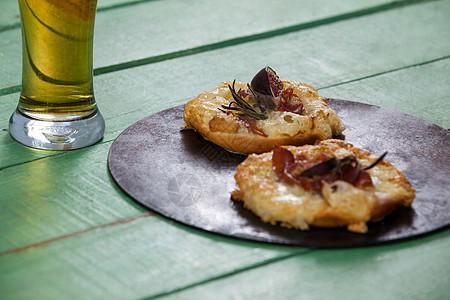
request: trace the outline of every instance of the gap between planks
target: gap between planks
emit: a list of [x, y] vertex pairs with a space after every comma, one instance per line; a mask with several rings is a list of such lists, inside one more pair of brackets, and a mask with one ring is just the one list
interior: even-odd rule
[[[268, 265], [272, 263], [278, 262], [297, 256], [309, 254], [319, 248], [314, 247], [303, 248], [281, 256], [275, 257], [257, 262], [238, 269], [227, 272], [205, 279], [168, 291], [162, 292], [143, 299], [155, 299], [177, 293], [205, 284], [232, 276]], [[64, 235], [22, 247], [6, 251], [0, 253], [0, 257], [9, 254], [16, 254], [35, 247], [44, 246], [57, 241], [72, 237], [78, 236], [94, 230], [129, 223], [142, 218], [154, 217], [158, 214], [149, 211], [144, 213], [105, 224], [96, 226], [80, 231]]]
[[368, 79], [400, 71], [411, 68], [418, 67], [437, 62], [445, 60], [450, 58], [450, 54], [445, 56], [426, 61], [422, 62], [393, 69], [365, 76], [362, 77], [349, 80], [330, 85], [317, 88], [317, 90], [325, 89], [338, 86], [343, 85]]
[[[364, 16], [421, 3], [432, 2], [442, 0], [403, 0], [383, 4], [350, 12], [313, 21], [293, 25], [264, 32], [251, 35], [238, 37], [214, 43], [159, 55], [149, 57], [97, 68], [94, 71], [94, 75], [99, 75], [145, 65], [197, 54], [256, 41], [275, 37], [287, 34], [317, 27]], [[133, 2], [119, 4], [97, 10], [102, 11], [148, 2], [156, 0], [138, 0]], [[20, 92], [21, 85], [9, 86], [11, 87], [0, 88], [0, 96], [8, 95], [13, 93]]]
[[305, 255], [313, 252], [319, 248], [311, 247], [313, 248], [301, 249], [302, 250], [292, 252], [288, 254], [264, 260], [244, 267], [236, 270], [231, 271], [203, 280], [186, 285], [169, 291], [163, 292], [147, 297], [143, 298], [142, 300], [148, 300], [155, 299], [167, 296], [174, 294], [205, 284], [239, 274], [248, 271], [262, 267], [268, 265], [272, 263], [283, 261], [296, 256]]
[[[97, 13], [100, 12], [112, 10], [120, 8], [132, 6], [144, 3], [156, 1], [158, 0], [135, 0], [137, 1], [132, 1], [123, 3], [119, 3], [108, 6], [100, 7], [97, 8]], [[16, 23], [2, 26], [0, 26], [0, 33], [4, 31], [20, 28], [21, 26], [20, 21]]]
[[0, 257], [6, 255], [15, 253], [19, 253], [32, 248], [46, 245], [60, 240], [81, 235], [97, 229], [105, 228], [128, 223], [132, 222], [138, 219], [152, 217], [156, 216], [156, 213], [149, 211], [148, 212], [142, 213], [137, 215], [122, 219], [112, 222], [96, 226], [83, 230], [67, 234], [54, 238], [42, 241], [25, 246], [14, 249], [8, 250], [9, 251], [0, 252]]

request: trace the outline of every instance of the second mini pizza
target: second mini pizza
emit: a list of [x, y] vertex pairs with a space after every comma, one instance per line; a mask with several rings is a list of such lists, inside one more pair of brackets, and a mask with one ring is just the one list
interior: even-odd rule
[[276, 147], [273, 151], [258, 155], [252, 154], [238, 166], [235, 176], [238, 189], [232, 193], [232, 199], [244, 202], [244, 206], [252, 211], [264, 221], [274, 224], [280, 222], [283, 226], [306, 230], [311, 226], [322, 227], [336, 227], [347, 226], [348, 230], [359, 233], [367, 232], [367, 222], [381, 220], [400, 206], [410, 206], [415, 196], [414, 190], [404, 174], [383, 159], [341, 140], [329, 139], [313, 145]]

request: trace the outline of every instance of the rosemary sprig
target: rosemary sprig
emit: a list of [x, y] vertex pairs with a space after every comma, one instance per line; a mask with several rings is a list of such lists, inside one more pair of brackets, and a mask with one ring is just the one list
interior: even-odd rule
[[384, 159], [384, 158], [388, 153], [387, 151], [383, 153], [377, 160], [367, 167], [364, 168], [364, 170], [368, 170], [374, 167], [375, 166]]
[[227, 106], [222, 104], [222, 109], [218, 109], [224, 112], [232, 111], [236, 114], [249, 117], [258, 120], [264, 120], [268, 118], [268, 113], [263, 109], [261, 105], [258, 97], [256, 93], [252, 89], [248, 83], [247, 86], [249, 88], [253, 95], [257, 104], [257, 109], [248, 103], [240, 96], [241, 92], [241, 88], [236, 93], [235, 86], [235, 79], [232, 86], [228, 85], [231, 93], [234, 100]]

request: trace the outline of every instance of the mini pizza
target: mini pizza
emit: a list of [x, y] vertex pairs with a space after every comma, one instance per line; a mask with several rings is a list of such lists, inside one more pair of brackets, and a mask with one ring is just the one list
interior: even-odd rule
[[238, 189], [231, 194], [233, 200], [243, 201], [245, 207], [251, 210], [265, 222], [275, 224], [279, 222], [283, 226], [306, 230], [311, 226], [322, 227], [339, 227], [346, 226], [349, 231], [360, 233], [366, 233], [368, 229], [366, 222], [381, 220], [400, 206], [410, 206], [415, 196], [415, 191], [402, 173], [383, 159], [384, 155], [378, 158], [367, 152], [341, 140], [329, 139], [312, 145], [275, 147], [271, 152], [250, 155], [238, 166], [235, 176]]
[[339, 135], [344, 131], [345, 127], [336, 113], [328, 105], [328, 99], [322, 98], [314, 88], [309, 85], [294, 80], [281, 80], [271, 68], [267, 67], [261, 70], [252, 80], [250, 84], [246, 84], [239, 82], [225, 82], [210, 92], [204, 92], [186, 104], [184, 110], [184, 128], [193, 129], [209, 140], [232, 152], [247, 154], [271, 151], [274, 146], [285, 145], [297, 145], [312, 144], [316, 141], [331, 138]]

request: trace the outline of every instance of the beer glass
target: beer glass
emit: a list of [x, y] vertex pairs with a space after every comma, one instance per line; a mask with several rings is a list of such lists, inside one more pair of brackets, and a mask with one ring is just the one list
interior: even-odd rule
[[11, 136], [20, 143], [35, 148], [54, 150], [61, 150], [81, 148], [95, 143], [103, 137], [105, 125], [104, 120], [97, 107], [93, 90], [93, 44], [94, 24], [97, 0], [18, 0], [19, 4], [22, 30], [22, 87], [19, 102], [16, 110], [11, 117], [9, 127]]

